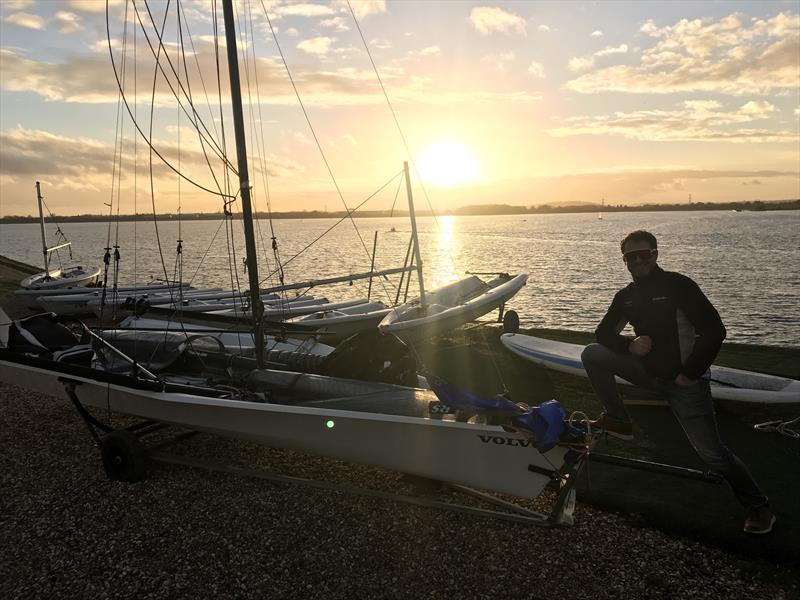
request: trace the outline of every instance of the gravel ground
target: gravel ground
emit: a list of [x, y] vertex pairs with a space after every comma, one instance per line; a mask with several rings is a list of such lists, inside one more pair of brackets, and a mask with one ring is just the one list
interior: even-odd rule
[[[787, 599], [800, 597], [793, 571], [751, 561], [637, 525], [636, 520], [578, 504], [574, 527], [546, 529], [387, 501], [176, 466], [153, 465], [145, 482], [126, 484], [107, 480], [85, 427], [68, 403], [0, 383], [0, 477], [0, 598], [15, 598], [481, 598], [720, 598]], [[395, 473], [202, 435], [181, 444], [176, 451], [220, 461], [267, 468], [279, 472], [382, 489], [407, 490]], [[551, 496], [526, 505], [540, 510]]]

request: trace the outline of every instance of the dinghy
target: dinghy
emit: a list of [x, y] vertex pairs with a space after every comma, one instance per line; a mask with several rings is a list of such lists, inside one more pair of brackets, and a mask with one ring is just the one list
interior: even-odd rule
[[[219, 340], [227, 352], [254, 355], [255, 342], [251, 331], [237, 331], [213, 329], [203, 325], [140, 317], [130, 316], [120, 321], [118, 329], [105, 330], [102, 334], [103, 338], [112, 342], [117, 336], [129, 331], [154, 332], [161, 334], [168, 332], [176, 332], [183, 335], [185, 339], [201, 336], [208, 336]], [[282, 353], [287, 352], [325, 357], [335, 351], [332, 346], [318, 342], [314, 336], [306, 336], [302, 338], [288, 337], [265, 336], [264, 344], [267, 355], [278, 352]]]
[[378, 326], [383, 333], [391, 333], [406, 341], [414, 341], [440, 334], [465, 324], [502, 306], [526, 284], [528, 276], [524, 274], [513, 276], [503, 274], [487, 282], [474, 275], [454, 283], [443, 286], [400, 306], [388, 314]]
[[305, 325], [317, 327], [322, 338], [326, 343], [335, 345], [346, 338], [358, 332], [375, 329], [383, 319], [392, 310], [380, 302], [373, 302], [349, 307], [342, 308], [335, 310], [322, 310], [303, 316], [295, 317], [285, 320], [288, 324]]
[[[47, 289], [19, 289], [14, 291], [15, 297], [23, 302], [26, 308], [33, 310], [39, 310], [43, 308], [39, 302], [40, 298], [46, 299], [55, 296], [78, 296], [96, 293], [99, 298], [103, 290], [102, 285], [93, 285], [79, 286], [75, 285], [63, 288]], [[164, 292], [170, 290], [177, 290], [177, 288], [190, 289], [189, 283], [176, 283], [166, 284], [162, 282], [156, 282], [134, 286], [120, 286], [116, 288], [110, 286], [106, 288], [107, 297], [113, 293], [124, 295], [138, 293], [151, 293]]]
[[55, 289], [64, 287], [85, 285], [96, 281], [102, 270], [98, 267], [73, 266], [59, 269], [50, 268], [50, 254], [64, 248], [69, 248], [72, 243], [68, 241], [51, 247], [47, 246], [45, 223], [43, 208], [43, 199], [39, 180], [36, 184], [37, 198], [40, 220], [41, 237], [45, 271], [24, 278], [20, 283], [20, 288], [32, 290], [40, 290]]
[[59, 315], [66, 315], [79, 316], [95, 314], [100, 317], [101, 311], [108, 314], [115, 308], [126, 303], [132, 303], [141, 298], [159, 298], [163, 300], [173, 297], [197, 297], [204, 298], [217, 293], [220, 288], [195, 289], [187, 287], [168, 287], [164, 285], [124, 290], [111, 288], [107, 290], [104, 298], [102, 288], [98, 290], [91, 288], [83, 294], [73, 293], [61, 295], [54, 295], [40, 296], [36, 298], [36, 304], [47, 312], [52, 312]]
[[[709, 372], [712, 397], [718, 400], [771, 404], [789, 404], [800, 403], [800, 381], [778, 376], [720, 366], [712, 365]], [[561, 342], [515, 333], [505, 333], [500, 338], [504, 346], [519, 356], [541, 366], [569, 374], [587, 377], [581, 359], [583, 345]], [[617, 383], [632, 385], [627, 381], [617, 377]]]

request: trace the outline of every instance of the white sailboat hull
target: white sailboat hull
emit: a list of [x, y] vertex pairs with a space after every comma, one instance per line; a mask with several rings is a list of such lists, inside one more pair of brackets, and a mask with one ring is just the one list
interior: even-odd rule
[[289, 323], [319, 327], [318, 332], [326, 343], [335, 344], [356, 333], [363, 331], [375, 329], [391, 310], [380, 302], [375, 302], [367, 304], [359, 305], [338, 310], [328, 310], [316, 312], [309, 315], [291, 318], [286, 321]]
[[[76, 394], [83, 404], [101, 409], [181, 426], [196, 430], [390, 469], [423, 477], [529, 498], [538, 496], [551, 479], [549, 475], [528, 469], [532, 464], [546, 471], [563, 464], [567, 450], [559, 446], [542, 455], [522, 435], [505, 433], [500, 427], [398, 415], [303, 406], [292, 406], [212, 398], [181, 393], [142, 390], [69, 375], [69, 379], [77, 383]], [[58, 372], [0, 359], [0, 380], [16, 384], [24, 380], [28, 388], [64, 399], [68, 398]], [[429, 392], [405, 388], [420, 402], [436, 398]]]
[[[46, 311], [61, 315], [91, 315], [97, 310], [99, 317], [99, 306], [103, 301], [101, 289], [81, 294], [50, 295], [37, 297], [35, 302]], [[165, 298], [179, 295], [192, 297], [205, 293], [210, 293], [203, 290], [185, 289], [174, 289], [167, 292], [165, 286], [161, 285], [127, 291], [108, 289], [104, 300], [106, 311], [123, 303], [130, 298], [148, 298], [152, 297]]]
[[[227, 351], [249, 353], [254, 351], [255, 343], [253, 334], [248, 332], [209, 332], [207, 326], [165, 320], [133, 317], [128, 317], [120, 323], [121, 330], [156, 330], [185, 333], [187, 338], [196, 335], [209, 336], [219, 340]], [[265, 336], [264, 345], [266, 352], [294, 352], [308, 354], [316, 356], [327, 356], [335, 350], [332, 346], [318, 342], [314, 337], [298, 338], [277, 338], [273, 336]], [[104, 338], [113, 343], [114, 332], [119, 330], [109, 330], [102, 334]]]
[[85, 285], [96, 281], [100, 274], [101, 270], [99, 267], [90, 268], [78, 266], [64, 270], [56, 269], [50, 271], [50, 276], [45, 272], [41, 272], [30, 276], [24, 279], [20, 283], [20, 287], [25, 289], [40, 290], [56, 289], [65, 287]]

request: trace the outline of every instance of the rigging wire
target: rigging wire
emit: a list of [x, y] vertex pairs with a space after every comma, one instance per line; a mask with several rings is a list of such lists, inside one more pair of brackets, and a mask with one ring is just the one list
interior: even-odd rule
[[[247, 51], [248, 49], [253, 53], [252, 62], [254, 77], [257, 83], [257, 63], [254, 50], [254, 38], [252, 26], [252, 14], [249, 3], [247, 4], [248, 12], [243, 14], [237, 14], [238, 31], [239, 37], [244, 43], [241, 51], [244, 69], [245, 87], [247, 92], [248, 122], [250, 127], [251, 139], [254, 144], [256, 151], [247, 155], [250, 166], [250, 172], [254, 174], [260, 171], [266, 189], [269, 190], [266, 181], [266, 169], [263, 136], [263, 122], [261, 122], [260, 105], [260, 91], [256, 82], [256, 92], [258, 104], [260, 127], [256, 125], [257, 120], [254, 115], [252, 94], [250, 78], [250, 70], [251, 62]], [[267, 262], [266, 246], [257, 210], [258, 196], [254, 185], [251, 189], [251, 201], [253, 205], [254, 224], [258, 234], [257, 241], [261, 242], [261, 249]], [[248, 22], [250, 26], [251, 37], [247, 37]], [[257, 160], [258, 165], [254, 164]]]
[[[124, 84], [120, 77], [113, 51], [111, 38], [108, 0], [106, 0], [106, 27], [109, 52], [112, 66], [117, 84], [123, 99], [124, 104], [134, 126], [142, 138], [165, 165], [185, 180], [198, 188], [211, 194], [226, 197], [225, 195], [208, 188], [193, 179], [188, 177], [175, 168], [157, 148], [152, 144], [152, 140], [148, 139], [140, 127], [136, 118], [135, 109], [131, 109], [130, 105], [124, 91]], [[134, 26], [134, 33], [136, 29]]]
[[[155, 196], [155, 187], [153, 168], [153, 151], [151, 146], [148, 156], [149, 158], [149, 177], [151, 202], [153, 213], [153, 221], [157, 247], [165, 279], [169, 279], [167, 269], [161, 244], [157, 215]], [[158, 67], [160, 62], [161, 52], [163, 45], [160, 44], [156, 58], [156, 62], [153, 69], [153, 80], [151, 96], [149, 127], [149, 134], [151, 140], [153, 136], [153, 131], [155, 107], [155, 95], [158, 78]], [[161, 26], [161, 37], [166, 26], [171, 0], [167, 0], [164, 16]], [[180, 170], [180, 154], [178, 154], [178, 167]], [[170, 298], [172, 291], [170, 288]]]
[[[292, 262], [312, 246], [320, 239], [329, 233], [333, 229], [346, 219], [353, 217], [350, 216], [390, 184], [397, 178], [403, 175], [403, 171], [400, 171], [392, 177], [372, 194], [355, 207], [353, 209], [349, 209], [348, 213], [337, 221], [327, 229], [289, 259], [283, 263], [284, 266]], [[267, 277], [271, 277], [275, 272], [269, 274]]]
[[[194, 125], [201, 124], [206, 133], [210, 136], [212, 135], [205, 123], [196, 111], [191, 95], [186, 90], [181, 83], [179, 75], [171, 61], [165, 48], [165, 57], [172, 73], [176, 80], [179, 88], [188, 102], [197, 121]], [[164, 76], [165, 80], [182, 110], [191, 121], [191, 117], [186, 110], [180, 96], [176, 92], [163, 68], [159, 65], [160, 70]], [[160, 47], [163, 47], [163, 39], [159, 36], [154, 18], [147, 0], [144, 2], [154, 33], [158, 39]], [[150, 38], [147, 34], [147, 29], [144, 25], [134, 2], [134, 9], [142, 30], [151, 52], [155, 58], [155, 53]], [[211, 141], [215, 143], [209, 144], [217, 151], [221, 151], [217, 142], [211, 136]], [[226, 165], [236, 173], [236, 168], [230, 163]], [[221, 159], [222, 155], [218, 154]]]
[[[191, 87], [191, 81], [189, 75], [185, 53], [185, 47], [183, 39], [183, 26], [186, 27], [187, 35], [191, 44], [199, 76], [205, 96], [206, 102], [210, 113], [211, 108], [205, 84], [197, 57], [197, 54], [184, 11], [184, 18], [178, 30], [178, 36], [180, 40], [180, 54], [178, 59], [180, 67], [180, 57], [183, 57], [184, 72], [186, 81], [186, 86], [189, 98], [189, 103], [194, 113], [198, 119], [200, 118], [195, 107], [194, 98]], [[212, 165], [206, 147], [206, 141], [196, 123], [190, 120], [197, 134], [203, 156], [212, 178], [220, 193], [222, 193], [222, 188]], [[227, 157], [223, 151], [223, 172], [227, 172], [225, 168]], [[182, 7], [180, 0], [178, 0], [178, 19], [180, 23], [180, 14]], [[212, 124], [216, 133], [216, 123], [212, 117]]]
[[[255, 34], [253, 26], [252, 4], [247, 3], [250, 32], [250, 47], [253, 57], [252, 61], [256, 93], [256, 102], [261, 133], [259, 138], [258, 131], [254, 131], [254, 137], [258, 145], [262, 176], [264, 187], [273, 256], [280, 285], [284, 285], [285, 281], [284, 271], [281, 262], [279, 248], [274, 226], [272, 211], [267, 158], [263, 128], [264, 121], [261, 108], [261, 102], [260, 85], [258, 75], [258, 66], [255, 53]], [[260, 220], [256, 220], [263, 249], [266, 257], [266, 248], [264, 243]], [[251, 110], [252, 114], [252, 101], [250, 97], [249, 70], [245, 70]], [[254, 121], [251, 115], [251, 123]]]
[[260, 0], [263, 11], [284, 66], [291, 84], [318, 149], [340, 199], [347, 212], [347, 216], [350, 220], [367, 257], [371, 257], [366, 244], [354, 220], [351, 215], [355, 211], [350, 210], [345, 201], [342, 192], [334, 175], [318, 137], [314, 129], [298, 90], [279, 42], [275, 31], [263, 0]]
[[405, 135], [401, 127], [395, 111], [389, 97], [370, 50], [350, 2], [350, 0], [346, 0], [347, 4], [360, 37], [362, 41], [388, 106], [410, 161], [418, 178], [419, 183], [435, 221], [438, 229], [441, 230], [437, 215], [433, 209], [431, 202], [415, 162]]

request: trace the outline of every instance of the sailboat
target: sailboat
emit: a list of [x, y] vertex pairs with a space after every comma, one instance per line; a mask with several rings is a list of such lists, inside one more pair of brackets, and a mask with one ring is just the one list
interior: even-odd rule
[[100, 267], [85, 267], [78, 265], [66, 268], [52, 268], [50, 257], [52, 253], [71, 246], [71, 242], [67, 241], [51, 247], [47, 246], [45, 222], [43, 208], [43, 198], [39, 181], [36, 181], [37, 200], [39, 213], [42, 247], [44, 262], [44, 271], [27, 277], [20, 282], [20, 287], [27, 290], [47, 290], [75, 286], [80, 286], [95, 282], [99, 276], [101, 271]]
[[[332, 376], [270, 370], [266, 365], [263, 340], [265, 332], [264, 304], [260, 294], [240, 87], [235, 20], [232, 0], [222, 0], [239, 179], [247, 255], [254, 358], [232, 357], [220, 351], [219, 340], [199, 337], [188, 342], [184, 337], [148, 364], [141, 358], [151, 351], [134, 343], [125, 351], [103, 339], [72, 318], [45, 314], [12, 321], [0, 314], [0, 379], [72, 402], [95, 435], [109, 477], [129, 481], [143, 477], [143, 448], [133, 429], [97, 433], [98, 420], [85, 410], [88, 406], [149, 421], [179, 425], [189, 429], [381, 467], [439, 481], [530, 498], [538, 496], [546, 486], [556, 482], [566, 494], [574, 483], [574, 469], [584, 455], [573, 446], [554, 444], [536, 449], [536, 433], [515, 427], [504, 427], [481, 420], [461, 418], [448, 402], [430, 391], [404, 385], [354, 380]], [[534, 408], [512, 405], [518, 416], [535, 416]]]
[[601, 203], [601, 207], [599, 212], [598, 213], [598, 220], [603, 220], [603, 215], [605, 198], [602, 198]]

